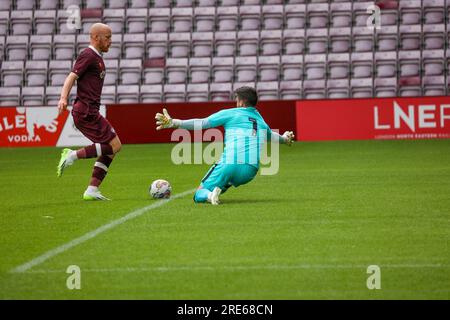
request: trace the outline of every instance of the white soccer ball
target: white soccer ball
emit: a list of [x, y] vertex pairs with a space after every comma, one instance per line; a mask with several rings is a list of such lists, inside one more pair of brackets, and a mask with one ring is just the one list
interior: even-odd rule
[[170, 197], [172, 188], [169, 182], [165, 180], [161, 179], [156, 179], [158, 180], [153, 181], [150, 188], [149, 192], [151, 196], [155, 199], [166, 199]]

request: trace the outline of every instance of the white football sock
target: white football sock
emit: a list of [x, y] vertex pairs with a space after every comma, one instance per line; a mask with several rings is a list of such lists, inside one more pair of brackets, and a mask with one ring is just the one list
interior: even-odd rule
[[77, 154], [78, 153], [74, 150], [72, 150], [68, 155], [68, 157], [67, 157], [70, 162], [73, 162], [78, 159]]
[[98, 187], [94, 186], [88, 186], [86, 191], [89, 193], [93, 193], [98, 192]]

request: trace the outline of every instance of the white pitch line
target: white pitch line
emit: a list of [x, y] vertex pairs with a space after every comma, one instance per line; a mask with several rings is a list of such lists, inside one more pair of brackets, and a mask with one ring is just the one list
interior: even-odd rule
[[[128, 273], [151, 272], [171, 272], [188, 271], [192, 272], [203, 271], [225, 271], [232, 272], [237, 271], [260, 270], [276, 270], [323, 269], [367, 269], [369, 264], [299, 264], [293, 265], [247, 265], [225, 266], [165, 266], [143, 267], [113, 268], [82, 269], [83, 272], [94, 273]], [[445, 269], [450, 268], [450, 265], [440, 264], [418, 264], [406, 263], [404, 264], [379, 264], [380, 268], [387, 269], [411, 269], [430, 268]], [[55, 269], [45, 270], [47, 269], [40, 269], [36, 270], [31, 270], [26, 273], [38, 274], [59, 273], [65, 272], [65, 270]]]
[[22, 273], [27, 271], [33, 267], [40, 264], [53, 257], [64, 252], [97, 236], [102, 233], [126, 222], [140, 216], [148, 211], [159, 207], [173, 200], [194, 192], [197, 189], [192, 189], [175, 195], [168, 199], [159, 201], [151, 205], [135, 210], [120, 218], [102, 226], [79, 237], [67, 243], [53, 249], [25, 263], [14, 268], [9, 271], [11, 273]]

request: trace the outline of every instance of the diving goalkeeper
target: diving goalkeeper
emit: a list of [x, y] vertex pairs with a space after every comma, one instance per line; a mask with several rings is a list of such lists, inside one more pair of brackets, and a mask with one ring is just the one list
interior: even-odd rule
[[191, 130], [197, 130], [223, 126], [225, 130], [225, 146], [220, 160], [210, 168], [203, 178], [199, 187], [194, 196], [194, 201], [198, 203], [209, 202], [214, 205], [219, 204], [219, 196], [232, 186], [237, 187], [253, 180], [259, 169], [260, 152], [265, 141], [273, 138], [284, 144], [291, 145], [295, 136], [292, 131], [286, 131], [282, 136], [271, 130], [256, 108], [258, 97], [255, 89], [250, 87], [241, 87], [235, 91], [236, 108], [222, 110], [203, 119], [180, 120], [171, 118], [166, 109], [163, 109], [163, 114], [157, 113], [155, 117], [158, 130], [169, 128], [181, 128]]

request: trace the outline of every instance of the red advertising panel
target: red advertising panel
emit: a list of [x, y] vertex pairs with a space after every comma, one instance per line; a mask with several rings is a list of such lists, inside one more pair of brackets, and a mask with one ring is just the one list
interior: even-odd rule
[[298, 101], [296, 106], [297, 116], [297, 135], [299, 140], [308, 141], [331, 140], [396, 139], [421, 139], [450, 138], [450, 97], [440, 97], [357, 99]]

